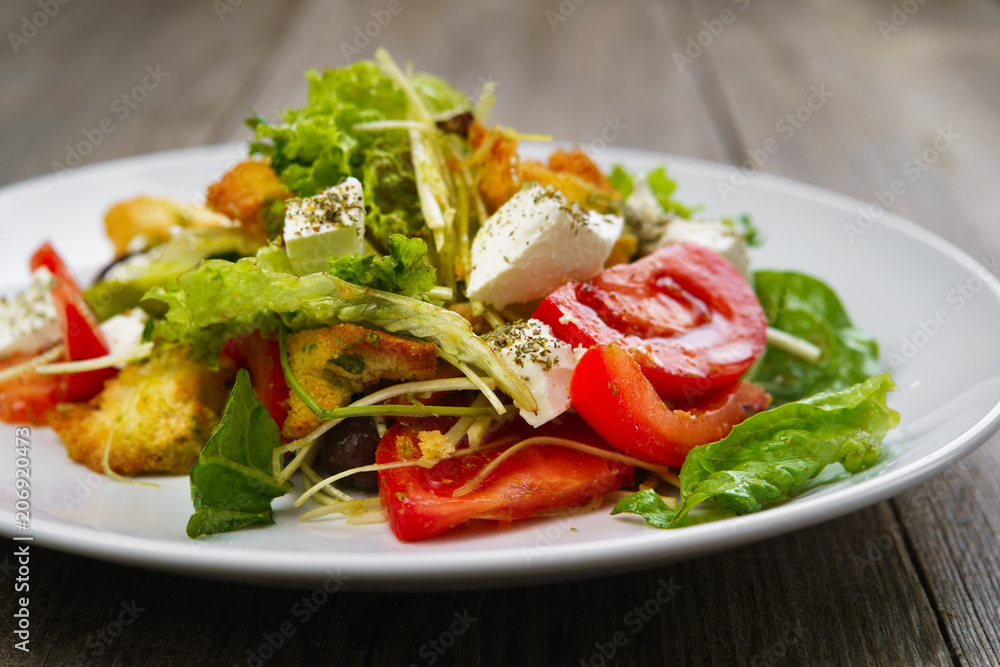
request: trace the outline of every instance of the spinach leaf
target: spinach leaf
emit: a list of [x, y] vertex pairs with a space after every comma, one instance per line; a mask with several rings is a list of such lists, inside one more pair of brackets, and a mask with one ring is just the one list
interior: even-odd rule
[[762, 386], [779, 403], [797, 400], [817, 393], [844, 389], [880, 372], [877, 340], [853, 326], [834, 290], [819, 279], [796, 272], [760, 271], [755, 274], [755, 288], [769, 325], [813, 343], [823, 352], [818, 363], [809, 362], [777, 348], [769, 346], [748, 379]]
[[273, 474], [272, 456], [274, 448], [280, 445], [279, 429], [261, 402], [253, 393], [247, 370], [240, 370], [224, 410], [222, 418], [200, 455], [190, 474], [192, 498], [195, 510], [187, 525], [188, 537], [232, 531], [255, 523], [273, 523], [271, 501], [289, 492], [293, 488], [290, 482], [279, 484]]
[[694, 448], [688, 455], [680, 471], [681, 499], [678, 509], [671, 508], [651, 489], [635, 493], [619, 501], [611, 514], [631, 513], [643, 516], [650, 524], [662, 528], [674, 527], [698, 504], [710, 499], [739, 514], [759, 511], [765, 504], [819, 474], [827, 465], [840, 462], [851, 473], [873, 464], [881, 455], [881, 444], [887, 432], [898, 424], [899, 415], [886, 404], [886, 392], [896, 388], [888, 374], [881, 374], [839, 392], [819, 394], [803, 401], [788, 404], [754, 415], [735, 427], [727, 437], [719, 441]]

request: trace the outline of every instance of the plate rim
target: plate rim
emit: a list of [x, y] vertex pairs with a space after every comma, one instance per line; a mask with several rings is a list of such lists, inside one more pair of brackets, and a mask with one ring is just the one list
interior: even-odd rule
[[[902, 468], [853, 484], [845, 497], [805, 497], [753, 514], [696, 525], [673, 531], [647, 530], [594, 543], [549, 545], [525, 563], [527, 547], [494, 549], [487, 551], [461, 550], [402, 556], [398, 553], [363, 553], [278, 550], [216, 544], [206, 540], [198, 547], [163, 538], [126, 535], [40, 517], [31, 521], [32, 543], [99, 559], [198, 577], [295, 586], [312, 584], [335, 573], [355, 589], [421, 590], [516, 585], [574, 579], [661, 564], [732, 548], [837, 518], [876, 504], [917, 485], [968, 456], [1000, 429], [1000, 403], [998, 399], [986, 414], [954, 438]], [[0, 197], [50, 187], [66, 178], [100, 177], [101, 173], [152, 162], [167, 164], [232, 155], [235, 161], [246, 142], [228, 142], [135, 155], [78, 167], [68, 174], [48, 173], [0, 187]], [[635, 148], [610, 147], [600, 156], [599, 163], [665, 163], [672, 171], [714, 177], [724, 169], [739, 169], [729, 164]], [[750, 179], [759, 188], [853, 212], [864, 202], [819, 186], [772, 174], [756, 172]], [[877, 222], [910, 237], [974, 273], [984, 265], [946, 239], [887, 210]], [[0, 534], [15, 538], [13, 508], [3, 504], [0, 514]], [[561, 142], [539, 143], [523, 142], [527, 153], [573, 144]], [[984, 280], [984, 285], [1000, 304], [1000, 281]], [[404, 569], [397, 567], [401, 558], [408, 558]], [[406, 544], [419, 552], [421, 542]], [[637, 516], [622, 519], [642, 522]]]

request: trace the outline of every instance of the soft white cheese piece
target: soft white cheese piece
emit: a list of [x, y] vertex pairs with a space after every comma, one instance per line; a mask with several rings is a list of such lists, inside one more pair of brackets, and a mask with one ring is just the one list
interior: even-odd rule
[[346, 255], [360, 255], [364, 253], [365, 213], [363, 187], [357, 179], [350, 177], [338, 185], [310, 198], [289, 200], [286, 205], [284, 228], [284, 240], [287, 253], [295, 273], [300, 276], [327, 270], [328, 258]]
[[681, 242], [691, 242], [710, 249], [728, 260], [749, 283], [752, 279], [746, 239], [725, 223], [711, 220], [686, 220], [664, 210], [655, 197], [646, 180], [642, 177], [635, 180], [632, 192], [625, 203], [629, 218], [635, 221], [639, 239], [639, 252], [644, 256], [666, 245]]
[[0, 297], [0, 359], [17, 354], [32, 354], [46, 350], [61, 341], [62, 335], [55, 307], [50, 291], [56, 281], [47, 268], [41, 267], [32, 273], [32, 278], [28, 288], [19, 294], [8, 298]]
[[113, 316], [98, 326], [104, 336], [109, 348], [109, 356], [115, 356], [124, 355], [129, 351], [137, 348], [142, 342], [142, 335], [149, 316], [140, 308], [133, 308], [125, 313]]
[[468, 296], [499, 308], [511, 303], [532, 301], [546, 296], [566, 281], [573, 279], [586, 280], [600, 273], [625, 224], [620, 216], [606, 215], [584, 210], [556, 190], [533, 184], [517, 193], [488, 219], [477, 233], [472, 246], [472, 268], [467, 286]]
[[521, 411], [521, 415], [529, 425], [537, 427], [560, 415], [571, 406], [568, 392], [571, 376], [580, 356], [586, 351], [583, 347], [575, 348], [555, 337], [547, 324], [535, 319], [523, 320], [498, 330], [486, 337], [490, 344], [527, 385], [539, 406], [536, 412]]

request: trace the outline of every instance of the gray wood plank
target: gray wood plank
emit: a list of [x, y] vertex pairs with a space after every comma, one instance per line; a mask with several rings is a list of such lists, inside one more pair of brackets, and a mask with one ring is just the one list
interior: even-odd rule
[[[577, 9], [553, 26], [544, 12], [558, 9], [558, 3], [486, 2], [477, 7], [453, 0], [431, 0], [403, 5], [403, 11], [379, 31], [377, 38], [349, 59], [372, 58], [376, 44], [385, 46], [400, 64], [411, 60], [415, 68], [444, 76], [472, 96], [487, 78], [498, 82], [497, 102], [490, 120], [525, 132], [546, 133], [563, 140], [589, 145], [599, 138], [608, 121], [627, 125], [612, 143], [718, 159], [725, 153], [695, 84], [650, 52], [690, 13], [685, 7], [671, 4], [656, 12], [649, 2], [632, 2], [626, 12], [611, 3], [566, 4]], [[355, 37], [385, 4], [376, 2], [336, 5], [313, 0], [303, 11], [256, 79], [259, 83], [244, 102], [265, 114], [304, 102], [305, 90], [300, 71], [346, 65], [343, 44], [354, 48]], [[248, 132], [232, 117], [218, 138], [245, 139]], [[633, 36], [625, 43], [621, 35]]]
[[[1000, 7], [991, 2], [962, 2], [923, 6], [896, 30], [879, 29], [879, 20], [893, 20], [893, 2], [827, 4], [816, 2], [787, 5], [782, 22], [759, 6], [747, 11], [706, 51], [748, 149], [760, 149], [782, 117], [805, 103], [812, 85], [826, 86], [834, 93], [759, 169], [811, 181], [871, 202], [896, 179], [906, 179], [906, 162], [932, 145], [938, 129], [951, 126], [960, 137], [890, 207], [979, 257], [997, 250], [1000, 204], [986, 181], [997, 170], [1000, 140], [995, 121], [1000, 105], [995, 74], [1000, 58], [993, 36], [1000, 27]], [[883, 528], [875, 543], [897, 524], [903, 525], [919, 573], [928, 587], [953, 657], [964, 664], [997, 664], [1000, 605], [1000, 551], [994, 518], [1000, 511], [1000, 492], [982, 471], [994, 469], [1000, 457], [1000, 440], [994, 438], [963, 465], [892, 501], [898, 518]], [[703, 20], [717, 16], [729, 3], [719, 2], [699, 5]]]
[[263, 3], [252, 11], [241, 5], [220, 19], [211, 2], [191, 0], [166, 4], [112, 2], [68, 4], [16, 57], [8, 50], [0, 61], [0, 84], [4, 92], [4, 103], [0, 108], [0, 124], [12, 130], [0, 134], [0, 155], [10, 158], [0, 161], [0, 184], [78, 164], [89, 164], [110, 158], [207, 143], [220, 117], [243, 116], [234, 103], [244, 84], [295, 3]]

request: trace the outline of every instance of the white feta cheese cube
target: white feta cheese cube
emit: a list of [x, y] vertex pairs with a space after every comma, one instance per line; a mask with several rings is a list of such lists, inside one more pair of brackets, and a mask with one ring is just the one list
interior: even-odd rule
[[472, 245], [472, 268], [467, 286], [468, 296], [499, 308], [512, 303], [533, 301], [544, 297], [568, 280], [583, 280], [591, 278], [601, 271], [623, 229], [624, 222], [620, 216], [586, 211], [554, 189], [534, 184], [517, 193], [488, 219], [477, 233]]
[[347, 255], [360, 255], [364, 253], [365, 215], [363, 187], [357, 179], [350, 177], [339, 184], [313, 197], [289, 200], [286, 205], [284, 228], [284, 240], [287, 253], [295, 273], [300, 276], [327, 270], [329, 258]]
[[545, 323], [535, 319], [513, 323], [488, 335], [487, 339], [490, 344], [527, 385], [539, 406], [536, 412], [521, 411], [521, 415], [531, 426], [538, 427], [565, 412], [571, 406], [568, 391], [573, 371], [580, 357], [586, 351], [582, 346], [575, 349], [553, 335], [550, 327]]
[[41, 267], [32, 273], [32, 279], [27, 289], [11, 298], [0, 297], [0, 360], [17, 354], [34, 354], [48, 349], [61, 341], [62, 333], [50, 291], [56, 280], [47, 268]]

